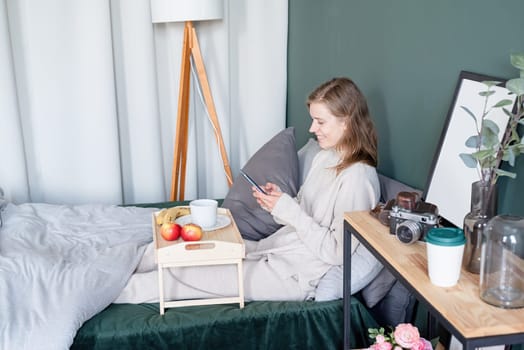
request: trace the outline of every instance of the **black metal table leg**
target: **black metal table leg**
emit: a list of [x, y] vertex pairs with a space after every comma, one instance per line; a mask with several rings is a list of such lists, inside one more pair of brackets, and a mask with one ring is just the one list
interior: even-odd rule
[[351, 234], [350, 227], [346, 220], [344, 220], [344, 243], [343, 258], [344, 262], [343, 275], [343, 309], [344, 313], [343, 322], [344, 345], [344, 349], [351, 349], [350, 343], [351, 335], [351, 329], [350, 325], [351, 315]]

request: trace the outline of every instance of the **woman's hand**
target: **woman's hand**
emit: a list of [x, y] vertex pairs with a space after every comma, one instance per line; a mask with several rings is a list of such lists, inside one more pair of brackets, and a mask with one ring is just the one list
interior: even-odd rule
[[252, 186], [253, 195], [256, 199], [258, 204], [266, 211], [271, 212], [282, 193], [281, 189], [277, 185], [268, 182], [266, 185], [262, 186], [264, 190], [267, 194], [262, 193], [257, 190], [256, 187]]

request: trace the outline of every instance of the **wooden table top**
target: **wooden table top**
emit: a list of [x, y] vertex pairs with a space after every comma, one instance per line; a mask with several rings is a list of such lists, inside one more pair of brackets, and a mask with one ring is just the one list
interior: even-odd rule
[[462, 269], [458, 284], [452, 287], [439, 287], [431, 284], [427, 271], [426, 244], [420, 241], [410, 245], [403, 244], [393, 235], [389, 234], [389, 229], [365, 211], [345, 213], [345, 219], [362, 237], [366, 241], [437, 311], [458, 331], [466, 338], [471, 338], [501, 335], [509, 335], [519, 333], [524, 333], [524, 308], [516, 309], [503, 309], [487, 304], [480, 299], [479, 292], [479, 276]]

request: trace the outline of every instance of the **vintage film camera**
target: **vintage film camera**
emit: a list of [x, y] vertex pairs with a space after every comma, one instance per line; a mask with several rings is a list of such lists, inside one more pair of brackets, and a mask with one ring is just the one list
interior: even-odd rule
[[389, 201], [383, 206], [375, 208], [372, 213], [383, 224], [390, 227], [390, 233], [395, 235], [403, 243], [410, 244], [418, 240], [423, 240], [426, 234], [430, 229], [438, 226], [439, 219], [437, 206], [433, 204], [424, 202], [420, 200], [418, 193], [414, 192], [399, 192], [395, 198]]

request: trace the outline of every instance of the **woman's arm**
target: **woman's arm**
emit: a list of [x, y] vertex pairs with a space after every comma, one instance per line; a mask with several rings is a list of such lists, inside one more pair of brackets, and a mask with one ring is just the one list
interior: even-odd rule
[[[320, 260], [333, 265], [341, 265], [343, 261], [343, 217], [345, 212], [360, 210], [369, 210], [375, 205], [379, 197], [379, 188], [375, 170], [369, 167], [358, 166], [342, 173], [338, 176], [343, 176], [336, 194], [329, 205], [333, 207], [333, 211], [329, 213], [329, 226], [318, 223], [309, 214], [305, 212], [295, 200], [286, 194], [282, 195], [273, 208], [272, 214], [282, 222], [295, 227], [298, 236]], [[358, 241], [352, 237], [352, 254], [358, 245]]]

